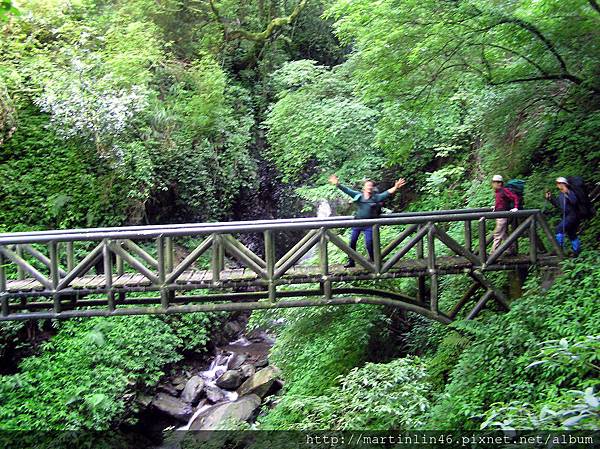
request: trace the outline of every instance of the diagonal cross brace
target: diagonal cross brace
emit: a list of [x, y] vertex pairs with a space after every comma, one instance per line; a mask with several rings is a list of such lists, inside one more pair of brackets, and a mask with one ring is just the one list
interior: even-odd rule
[[14, 263], [21, 268], [29, 273], [47, 289], [52, 291], [52, 282], [48, 279], [34, 267], [21, 257], [4, 246], [0, 246], [0, 251], [3, 255]]
[[408, 242], [406, 246], [404, 247], [390, 259], [384, 263], [380, 272], [384, 273], [388, 271], [405, 255], [422, 239], [426, 236], [429, 230], [429, 226], [423, 226]]
[[455, 240], [451, 237], [442, 229], [434, 225], [435, 233], [440, 241], [450, 249], [457, 254], [462, 256], [466, 258], [470, 261], [475, 265], [481, 265], [481, 261], [479, 257], [475, 256], [474, 254], [463, 247]]
[[375, 265], [368, 260], [363, 256], [354, 250], [341, 239], [338, 235], [328, 230], [325, 231], [330, 242], [331, 242], [339, 248], [349, 256], [355, 260], [365, 268], [370, 271], [374, 273], [376, 272]]
[[306, 239], [301, 239], [304, 240], [303, 245], [299, 246], [293, 254], [289, 255], [285, 261], [279, 266], [275, 265], [276, 268], [274, 272], [273, 279], [279, 279], [290, 268], [305, 254], [313, 247], [319, 243], [321, 239], [321, 235], [323, 231], [317, 229], [316, 232], [312, 233], [310, 238]]
[[207, 238], [198, 246], [187, 256], [186, 256], [182, 262], [175, 267], [173, 271], [166, 276], [165, 281], [166, 284], [170, 284], [177, 280], [182, 273], [189, 267], [212, 245], [213, 241], [213, 237], [211, 236]]
[[246, 264], [247, 267], [249, 268], [262, 278], [266, 280], [267, 276], [266, 271], [247, 255], [234, 245], [227, 239], [222, 239], [221, 242], [226, 252], [240, 261]]
[[120, 257], [131, 266], [150, 280], [153, 284], [157, 285], [161, 284], [160, 283], [159, 277], [140, 262], [123, 249], [119, 243], [112, 241], [107, 242], [109, 249]]
[[105, 244], [102, 242], [95, 247], [92, 251], [85, 256], [83, 260], [79, 263], [62, 279], [60, 281], [57, 286], [57, 290], [61, 290], [69, 285], [74, 279], [80, 275], [86, 273], [102, 256], [102, 252]]
[[482, 270], [485, 270], [487, 266], [492, 265], [501, 255], [507, 251], [524, 232], [528, 227], [532, 225], [533, 221], [533, 216], [530, 216], [520, 224], [500, 246], [489, 256], [487, 260], [482, 266]]
[[496, 300], [500, 305], [503, 308], [507, 311], [510, 309], [509, 305], [508, 300], [504, 294], [498, 289], [493, 286], [480, 272], [476, 270], [469, 273], [470, 276], [487, 290], [491, 290]]

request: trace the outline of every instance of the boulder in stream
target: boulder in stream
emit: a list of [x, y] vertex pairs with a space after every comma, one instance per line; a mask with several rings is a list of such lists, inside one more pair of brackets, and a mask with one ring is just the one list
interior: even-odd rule
[[224, 389], [233, 390], [240, 386], [241, 382], [242, 384], [241, 373], [237, 370], [227, 370], [215, 381], [216, 385]]
[[189, 430], [214, 430], [221, 429], [225, 426], [227, 422], [234, 421], [244, 421], [248, 420], [259, 406], [261, 402], [260, 396], [251, 394], [234, 401], [215, 405], [205, 410], [193, 419], [189, 426]]
[[239, 397], [241, 397], [250, 394], [255, 394], [262, 398], [266, 395], [274, 381], [280, 376], [280, 371], [277, 367], [270, 365], [260, 370], [242, 384], [237, 391]]
[[243, 364], [240, 369], [242, 376], [242, 378], [246, 379], [254, 375], [256, 371], [255, 367], [253, 365], [249, 364]]
[[218, 402], [224, 399], [224, 395], [223, 393], [218, 387], [214, 386], [207, 386], [205, 390], [206, 395], [209, 402], [214, 403]]
[[190, 403], [193, 405], [197, 404], [202, 394], [204, 386], [204, 380], [198, 376], [194, 376], [189, 379], [185, 385], [181, 398], [185, 402]]
[[246, 354], [233, 352], [229, 359], [228, 358], [227, 366], [226, 366], [228, 370], [234, 370], [240, 368], [245, 361], [246, 361], [247, 357]]
[[157, 409], [171, 416], [176, 419], [186, 422], [189, 420], [192, 415], [192, 409], [191, 405], [165, 393], [160, 392], [156, 395], [152, 401], [152, 405]]
[[186, 378], [182, 376], [176, 376], [171, 382], [176, 391], [180, 392], [183, 391], [187, 382]]
[[178, 396], [179, 392], [174, 386], [169, 383], [162, 383], [164, 384], [159, 384], [157, 388], [158, 390], [166, 393], [172, 396]]
[[236, 321], [228, 321], [224, 326], [222, 331], [225, 338], [229, 341], [234, 339], [242, 330], [242, 326]]
[[265, 356], [259, 357], [254, 363], [254, 364], [257, 368], [266, 367], [268, 364], [268, 357], [266, 354]]

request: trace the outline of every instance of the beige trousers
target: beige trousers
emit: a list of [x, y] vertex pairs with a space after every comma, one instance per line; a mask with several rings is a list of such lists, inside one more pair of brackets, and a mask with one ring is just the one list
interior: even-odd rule
[[[494, 229], [494, 243], [492, 246], [492, 252], [495, 252], [502, 243], [502, 242], [508, 238], [508, 218], [496, 218], [496, 226]], [[514, 252], [516, 246], [511, 245], [508, 252]]]
[[500, 245], [508, 236], [508, 218], [497, 218], [496, 221], [496, 225], [493, 234], [493, 240], [492, 253], [496, 251], [496, 250]]

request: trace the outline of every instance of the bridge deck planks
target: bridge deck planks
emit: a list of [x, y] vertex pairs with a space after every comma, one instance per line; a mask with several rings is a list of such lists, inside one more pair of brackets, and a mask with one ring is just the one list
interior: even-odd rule
[[[190, 285], [209, 286], [212, 281], [212, 270], [192, 270], [182, 273], [175, 283], [179, 285]], [[126, 273], [120, 276], [113, 275], [113, 287], [125, 290], [129, 287], [148, 287], [152, 285], [151, 281], [143, 275], [138, 273]], [[322, 274], [319, 266], [293, 266], [282, 277], [283, 282], [305, 279], [318, 280]], [[258, 280], [258, 275], [247, 268], [237, 268], [220, 271], [220, 280], [225, 284]], [[73, 289], [89, 290], [105, 288], [105, 276], [101, 274], [84, 276], [75, 279], [70, 283]], [[7, 289], [9, 293], [18, 293], [44, 290], [43, 286], [36, 279], [25, 279], [7, 281]], [[441, 256], [436, 259], [436, 269], [467, 269], [472, 267], [472, 263], [466, 258], [457, 256]], [[409, 259], [399, 261], [389, 272], [394, 273], [404, 273], [421, 272], [427, 269], [427, 261], [423, 259]], [[370, 274], [368, 270], [359, 265], [353, 268], [346, 268], [341, 264], [334, 264], [329, 266], [329, 275], [341, 277]], [[527, 263], [529, 259], [527, 255], [502, 257], [498, 263], [509, 265], [515, 265]]]

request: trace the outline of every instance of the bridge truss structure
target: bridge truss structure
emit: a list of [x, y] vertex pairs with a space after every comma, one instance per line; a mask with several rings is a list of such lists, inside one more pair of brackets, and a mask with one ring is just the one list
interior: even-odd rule
[[[415, 312], [443, 323], [449, 323], [459, 316], [472, 320], [491, 300], [506, 311], [510, 306], [506, 294], [490, 280], [489, 272], [512, 271], [525, 267], [555, 267], [564, 256], [540, 210], [535, 209], [512, 212], [491, 212], [489, 208], [387, 214], [375, 219], [355, 219], [351, 217], [305, 218], [236, 222], [183, 224], [43, 231], [0, 234], [0, 321], [124, 315], [188, 313], [202, 311], [225, 311], [353, 304], [381, 304]], [[472, 283], [450, 309], [440, 310], [440, 276], [467, 275]], [[349, 247], [342, 234], [347, 228], [370, 226], [373, 231], [374, 255], [373, 261]], [[511, 218], [515, 224], [508, 239], [493, 252], [488, 249], [491, 241], [487, 226], [497, 218]], [[416, 279], [415, 296], [394, 290], [386, 280], [406, 277]], [[340, 259], [340, 252], [356, 260], [356, 268], [347, 268], [331, 259]], [[261, 246], [252, 250], [248, 243], [251, 235]], [[304, 259], [314, 253], [309, 264]]]

